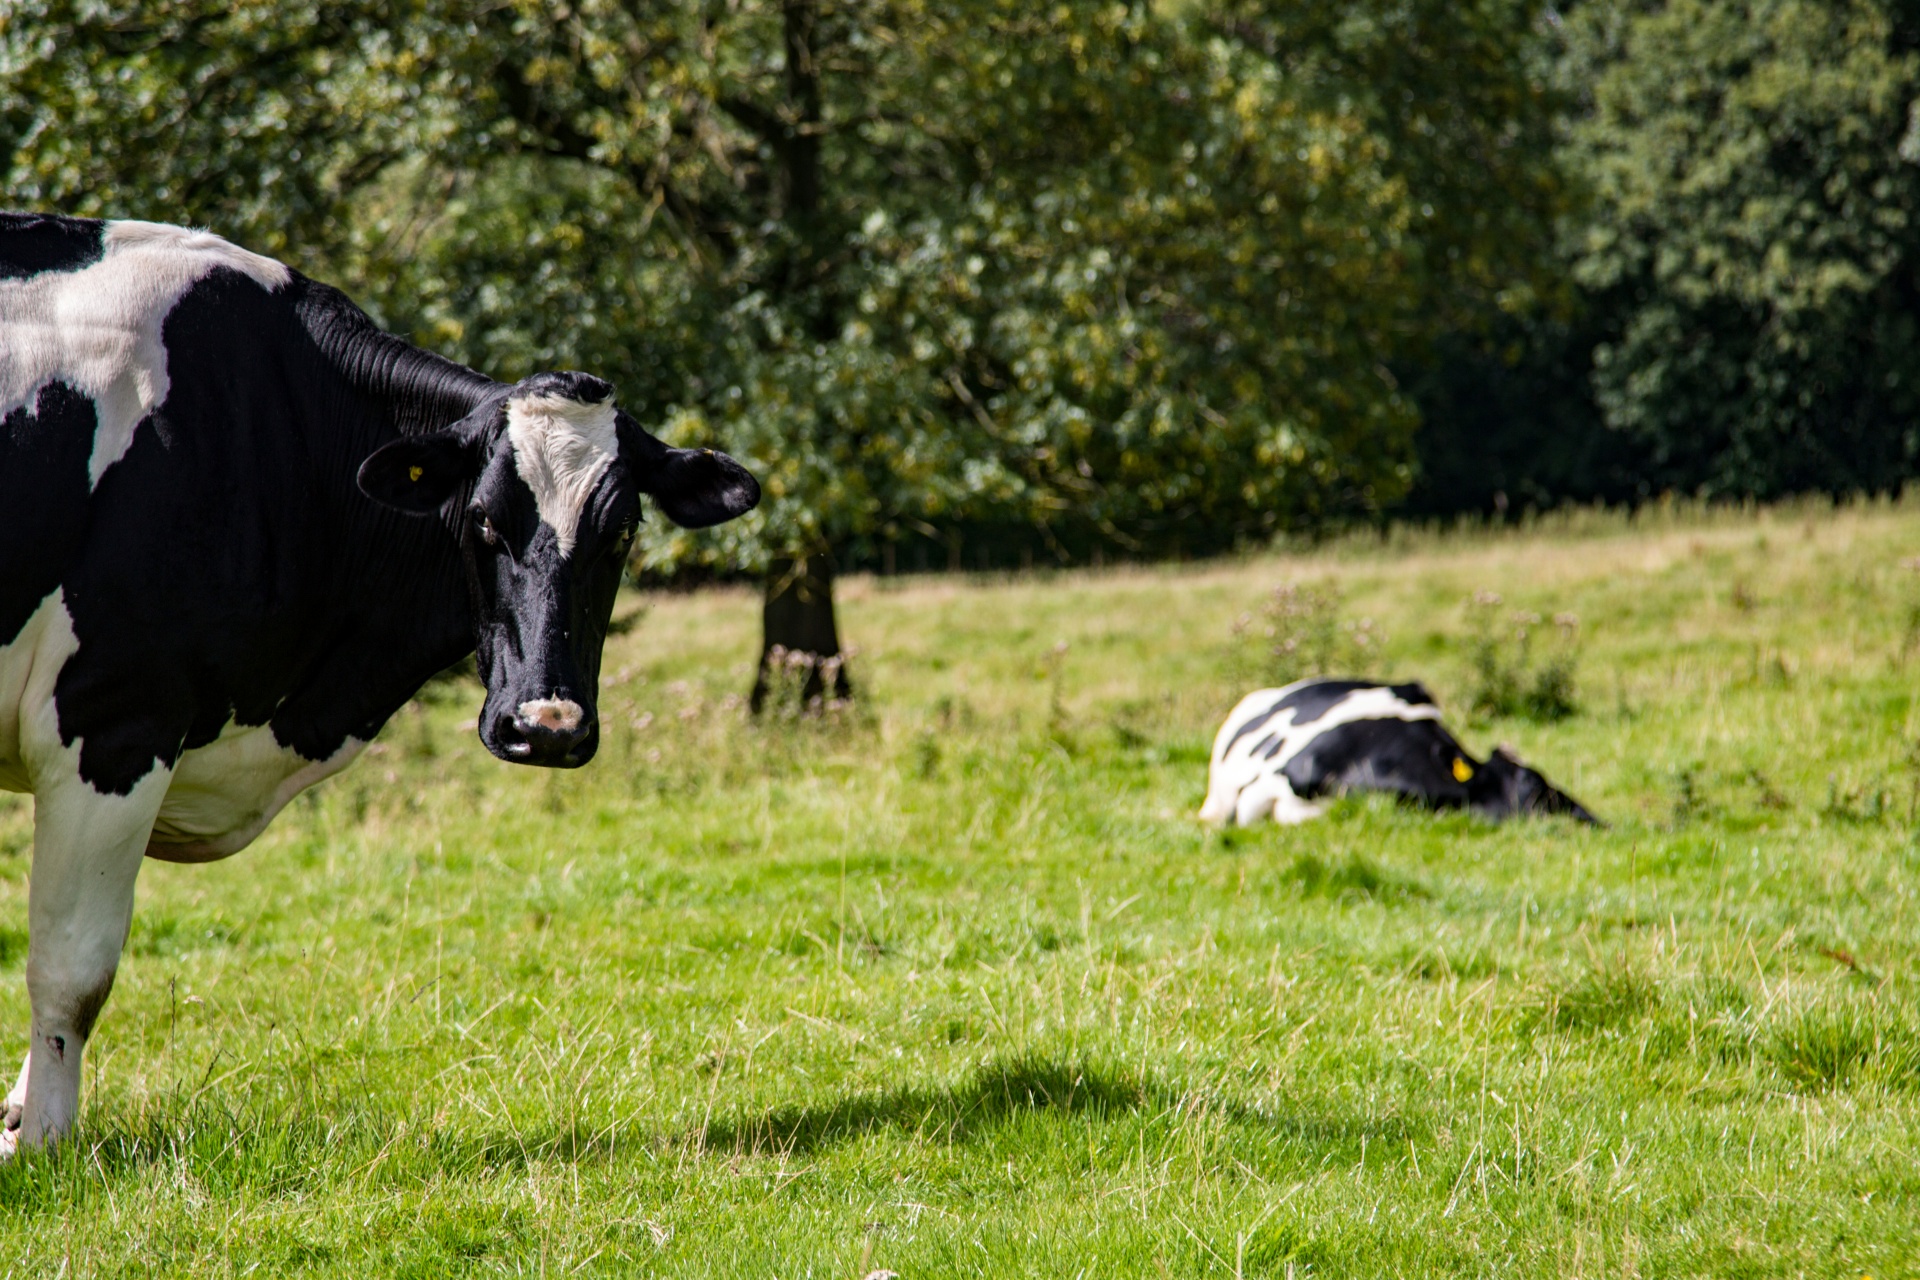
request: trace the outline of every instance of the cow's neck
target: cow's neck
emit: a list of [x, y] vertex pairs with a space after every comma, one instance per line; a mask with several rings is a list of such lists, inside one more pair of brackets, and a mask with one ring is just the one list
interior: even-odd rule
[[456, 529], [436, 520], [405, 516], [373, 503], [357, 491], [353, 478], [361, 461], [398, 434], [415, 435], [449, 426], [504, 389], [499, 383], [381, 331], [343, 295], [329, 287], [302, 280], [301, 319], [337, 380], [338, 403], [327, 413], [333, 424], [328, 434], [336, 453], [334, 487], [344, 496], [335, 531], [341, 543], [333, 589], [342, 616], [356, 620], [326, 660], [341, 668], [331, 687], [352, 689], [351, 706], [339, 709], [353, 723], [342, 726], [355, 736], [366, 736], [393, 714], [433, 675], [472, 652], [473, 627]]
[[448, 426], [503, 389], [502, 385], [464, 366], [379, 330], [357, 306], [332, 287], [302, 280], [303, 292], [298, 305], [302, 321], [329, 363], [359, 395], [375, 406], [382, 428], [393, 428], [409, 436]]

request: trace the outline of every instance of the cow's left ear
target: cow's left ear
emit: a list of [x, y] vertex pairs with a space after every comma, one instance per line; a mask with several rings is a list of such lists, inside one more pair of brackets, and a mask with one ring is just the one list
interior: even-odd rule
[[360, 467], [356, 483], [365, 495], [388, 507], [411, 515], [428, 515], [438, 511], [448, 498], [475, 475], [474, 454], [467, 441], [453, 430], [444, 430], [396, 440], [373, 452]]
[[705, 528], [735, 518], [752, 509], [760, 499], [760, 488], [755, 478], [730, 456], [710, 449], [683, 449], [665, 448], [640, 469], [639, 488], [650, 495], [668, 518], [684, 528]]

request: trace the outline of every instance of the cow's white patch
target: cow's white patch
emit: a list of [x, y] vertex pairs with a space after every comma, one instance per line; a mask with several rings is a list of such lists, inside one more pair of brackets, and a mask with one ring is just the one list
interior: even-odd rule
[[1288, 779], [1282, 773], [1263, 773], [1232, 798], [1229, 814], [1237, 825], [1247, 826], [1269, 817], [1282, 825], [1294, 825], [1321, 816], [1325, 810], [1325, 804], [1303, 799], [1294, 792]]
[[213, 743], [182, 753], [154, 825], [146, 851], [148, 856], [171, 862], [206, 862], [228, 857], [249, 845], [296, 795], [348, 766], [367, 743], [350, 737], [331, 757], [313, 762], [277, 742], [269, 726], [242, 727], [230, 724]]
[[15, 638], [0, 650], [0, 789], [24, 792], [36, 791], [36, 775], [51, 766], [56, 776], [65, 772], [52, 693], [60, 669], [79, 646], [62, 590], [57, 590], [43, 600]]
[[525, 724], [556, 732], [572, 732], [580, 726], [584, 715], [583, 707], [573, 701], [558, 699], [543, 699], [523, 703], [516, 710], [516, 717]]
[[166, 399], [170, 385], [162, 329], [166, 316], [193, 285], [216, 268], [240, 271], [270, 291], [283, 286], [292, 278], [285, 265], [241, 249], [210, 233], [139, 221], [120, 221], [107, 224], [101, 259], [81, 269], [0, 282], [0, 418], [35, 401], [41, 388], [58, 379], [94, 401], [98, 420], [90, 464], [90, 483], [96, 487], [106, 470], [127, 452], [138, 424]]
[[612, 399], [594, 404], [555, 396], [530, 395], [508, 400], [507, 425], [517, 471], [533, 492], [541, 520], [554, 529], [561, 554], [572, 553], [584, 504], [619, 450]]
[[1430, 704], [1409, 704], [1385, 686], [1352, 691], [1311, 721], [1295, 725], [1296, 708], [1287, 708], [1250, 733], [1239, 733], [1242, 726], [1311, 681], [1303, 681], [1278, 689], [1259, 690], [1243, 698], [1228, 716], [1216, 736], [1209, 773], [1209, 790], [1198, 817], [1214, 824], [1230, 820], [1245, 826], [1271, 814], [1278, 822], [1295, 823], [1319, 816], [1324, 807], [1297, 796], [1280, 770], [1317, 736], [1338, 726], [1362, 720], [1398, 719], [1403, 721], [1440, 720], [1440, 709]]

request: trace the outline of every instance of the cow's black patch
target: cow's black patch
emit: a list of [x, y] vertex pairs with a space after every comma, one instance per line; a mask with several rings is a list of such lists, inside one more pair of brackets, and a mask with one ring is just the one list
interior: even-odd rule
[[1296, 794], [1309, 799], [1350, 790], [1385, 791], [1438, 808], [1459, 807], [1470, 803], [1469, 787], [1454, 776], [1453, 761], [1466, 758], [1465, 750], [1437, 720], [1380, 719], [1352, 721], [1329, 728], [1312, 738], [1281, 770]]
[[710, 450], [668, 450], [651, 465], [640, 469], [639, 486], [659, 503], [664, 513], [677, 524], [689, 528], [705, 528], [728, 521], [755, 507], [761, 494], [755, 478], [730, 457]]
[[80, 774], [99, 791], [124, 794], [158, 762], [172, 765], [182, 750], [212, 741], [230, 719], [241, 725], [273, 724], [276, 739], [311, 760], [332, 756], [350, 736], [370, 737], [431, 672], [463, 656], [472, 638], [455, 541], [444, 527], [407, 520], [364, 501], [352, 484], [360, 460], [391, 436], [377, 405], [350, 393], [287, 302], [240, 273], [221, 269], [190, 288], [164, 322], [171, 392], [165, 402], [140, 424], [124, 457], [106, 471], [90, 499], [86, 553], [66, 569], [67, 601], [80, 647], [58, 676], [55, 693], [62, 739], [81, 742]]
[[36, 214], [0, 213], [0, 279], [23, 279], [47, 272], [77, 270], [98, 261], [102, 254], [104, 225], [97, 221]]
[[0, 521], [4, 521], [5, 543], [0, 555], [0, 646], [14, 640], [40, 603], [60, 586], [63, 569], [74, 561], [86, 528], [90, 454], [97, 424], [94, 402], [60, 381], [42, 386], [33, 405], [21, 406], [0, 421]]
[[1472, 783], [1471, 806], [1478, 812], [1497, 818], [1513, 814], [1535, 812], [1566, 815], [1587, 824], [1604, 825], [1575, 799], [1554, 787], [1542, 774], [1526, 765], [1502, 748], [1497, 748], [1486, 762], [1479, 766]]

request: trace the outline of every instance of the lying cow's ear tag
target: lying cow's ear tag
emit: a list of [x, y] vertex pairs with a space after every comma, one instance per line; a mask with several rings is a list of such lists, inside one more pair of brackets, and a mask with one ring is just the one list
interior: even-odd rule
[[1456, 756], [1452, 766], [1452, 774], [1459, 783], [1467, 783], [1474, 775], [1474, 770], [1463, 757]]
[[463, 440], [449, 431], [395, 440], [369, 456], [358, 471], [357, 486], [369, 497], [386, 506], [415, 516], [435, 513], [457, 489], [473, 475], [472, 454]]

